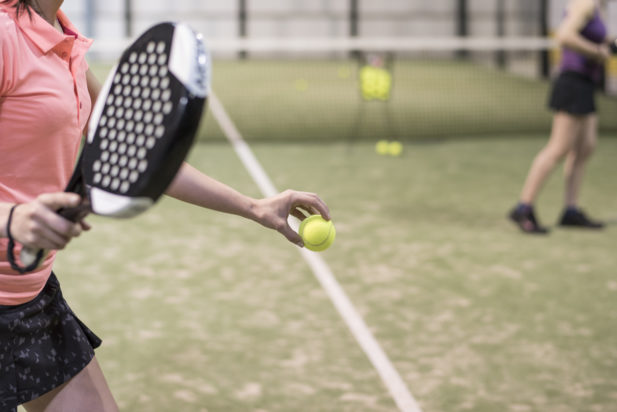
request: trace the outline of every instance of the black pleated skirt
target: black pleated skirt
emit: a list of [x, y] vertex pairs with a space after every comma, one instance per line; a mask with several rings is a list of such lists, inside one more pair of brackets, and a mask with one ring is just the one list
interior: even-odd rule
[[101, 345], [101, 340], [84, 324], [77, 318], [64, 299], [56, 276], [52, 273], [46, 285], [39, 295], [31, 301], [17, 306], [0, 306], [0, 411], [16, 411], [18, 405], [32, 400], [61, 385], [76, 375], [87, 366], [94, 356], [94, 349]]
[[591, 78], [575, 72], [561, 72], [553, 83], [549, 98], [549, 107], [555, 111], [563, 111], [575, 115], [586, 115], [596, 112], [595, 95], [596, 86]]

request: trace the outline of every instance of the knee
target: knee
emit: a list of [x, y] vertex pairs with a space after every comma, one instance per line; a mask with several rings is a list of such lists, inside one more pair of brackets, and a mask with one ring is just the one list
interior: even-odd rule
[[581, 147], [579, 156], [580, 155], [583, 159], [585, 159], [589, 157], [594, 153], [596, 146], [596, 140], [594, 139], [595, 140], [591, 140], [585, 141], [585, 142]]
[[567, 154], [567, 150], [561, 150], [561, 149], [549, 146], [547, 146], [537, 155], [536, 161], [542, 164], [546, 167], [552, 168], [556, 166], [565, 156]]
[[579, 164], [584, 162], [592, 155], [595, 150], [596, 145], [595, 141], [586, 141], [576, 148], [572, 150], [571, 156], [572, 156], [575, 163]]

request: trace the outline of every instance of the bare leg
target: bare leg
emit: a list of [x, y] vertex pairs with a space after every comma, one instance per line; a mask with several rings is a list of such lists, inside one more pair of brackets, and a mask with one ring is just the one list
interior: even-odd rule
[[92, 358], [94, 359], [78, 374], [66, 383], [34, 400], [23, 405], [28, 412], [64, 412], [68, 411], [75, 412], [117, 412], [118, 408], [109, 388], [96, 358]]
[[564, 165], [565, 185], [565, 203], [566, 207], [576, 207], [577, 205], [581, 186], [587, 161], [593, 152], [595, 148], [597, 140], [597, 115], [594, 114], [584, 117], [582, 132], [573, 147], [568, 154]]
[[534, 160], [529, 171], [521, 193], [520, 200], [522, 203], [533, 204], [538, 194], [544, 183], [559, 161], [571, 150], [579, 135], [581, 134], [583, 122], [581, 117], [573, 116], [563, 112], [559, 112], [554, 115], [553, 119], [551, 135], [548, 143], [537, 155]]

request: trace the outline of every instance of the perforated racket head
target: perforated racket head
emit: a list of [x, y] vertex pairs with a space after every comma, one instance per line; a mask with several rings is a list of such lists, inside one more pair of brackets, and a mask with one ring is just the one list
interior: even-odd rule
[[88, 137], [82, 153], [81, 170], [93, 213], [102, 215], [120, 217], [130, 217], [143, 211], [152, 205], [166, 189], [173, 179], [192, 145], [208, 95], [210, 70], [210, 60], [200, 36], [184, 24], [162, 23], [147, 30], [125, 51], [105, 83], [93, 110]]

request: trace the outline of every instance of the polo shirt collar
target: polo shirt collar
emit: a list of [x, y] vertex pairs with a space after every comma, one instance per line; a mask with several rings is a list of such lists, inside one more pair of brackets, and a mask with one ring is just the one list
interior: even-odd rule
[[60, 24], [75, 35], [63, 34], [58, 31], [34, 11], [29, 15], [27, 11], [20, 13], [19, 17], [14, 16], [17, 23], [26, 36], [45, 54], [51, 51], [68, 37], [74, 38], [76, 42], [81, 44], [87, 50], [93, 41], [81, 35], [65, 14], [59, 9], [57, 16]]

